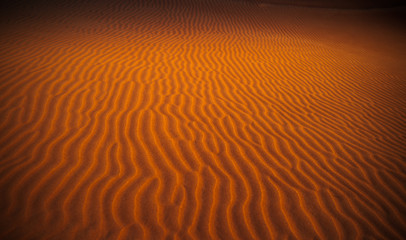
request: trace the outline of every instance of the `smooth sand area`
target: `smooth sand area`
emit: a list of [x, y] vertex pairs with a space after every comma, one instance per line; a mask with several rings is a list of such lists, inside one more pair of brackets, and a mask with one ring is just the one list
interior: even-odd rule
[[109, 1], [42, 1], [12, 2], [1, 16], [0, 33], [0, 239], [314, 239], [404, 239], [406, 231], [406, 31], [399, 21], [406, 12], [404, 7], [365, 6], [360, 0], [354, 6], [316, 5], [321, 1], [309, 0], [306, 6], [298, 4], [278, 4], [274, 1], [201, 0]]

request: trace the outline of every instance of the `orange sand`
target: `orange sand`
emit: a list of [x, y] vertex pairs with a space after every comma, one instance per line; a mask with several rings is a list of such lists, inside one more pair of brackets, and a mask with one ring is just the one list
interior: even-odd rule
[[406, 233], [406, 50], [406, 34], [393, 18], [401, 9], [328, 9], [264, 4], [253, 1], [165, 1], [156, 0], [141, 4], [128, 2], [94, 3], [16, 7], [1, 23], [0, 52], [0, 239], [326, 239], [402, 239]]

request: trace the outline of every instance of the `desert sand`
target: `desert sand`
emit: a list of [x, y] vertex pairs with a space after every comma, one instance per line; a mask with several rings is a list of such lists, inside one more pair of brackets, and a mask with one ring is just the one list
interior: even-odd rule
[[325, 6], [318, 0], [307, 0], [309, 4], [275, 1], [198, 0], [146, 1], [43, 1], [9, 1], [1, 16], [0, 59], [0, 239], [405, 239], [406, 228], [406, 32], [399, 20], [406, 10], [393, 0], [394, 5], [365, 5], [360, 1], [350, 4]]

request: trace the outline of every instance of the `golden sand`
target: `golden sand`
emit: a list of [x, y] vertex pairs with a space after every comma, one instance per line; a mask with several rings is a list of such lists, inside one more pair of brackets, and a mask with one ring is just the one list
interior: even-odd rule
[[253, 1], [179, 1], [164, 4], [159, 1], [146, 1], [142, 4], [123, 1], [103, 4], [86, 3], [22, 8], [2, 24], [0, 42], [0, 239], [354, 239], [403, 239], [406, 227], [406, 88], [405, 33], [386, 18], [395, 9], [349, 10], [259, 4]]

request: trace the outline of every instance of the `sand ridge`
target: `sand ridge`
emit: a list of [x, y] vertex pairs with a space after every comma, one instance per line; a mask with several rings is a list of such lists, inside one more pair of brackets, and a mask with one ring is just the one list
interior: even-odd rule
[[[379, 43], [355, 52], [351, 42], [341, 41], [339, 30], [334, 40], [315, 28], [312, 10], [279, 6], [263, 7], [252, 1], [158, 1], [82, 2], [71, 1], [18, 6], [3, 28], [0, 40], [0, 139], [1, 239], [366, 239], [403, 239], [406, 221], [405, 148], [406, 73], [379, 60], [389, 58], [401, 66], [403, 49], [399, 47], [399, 54], [370, 50]], [[359, 31], [360, 44], [367, 39], [368, 30]], [[339, 22], [332, 22], [332, 29], [343, 29]], [[404, 36], [395, 36], [389, 43], [398, 43]]]

